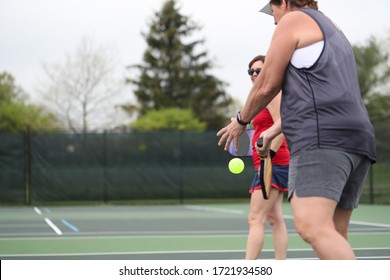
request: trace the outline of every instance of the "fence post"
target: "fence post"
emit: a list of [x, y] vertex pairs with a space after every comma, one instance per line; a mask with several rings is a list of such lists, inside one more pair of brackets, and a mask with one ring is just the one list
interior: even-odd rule
[[25, 201], [26, 205], [31, 205], [31, 131], [30, 127], [27, 127], [24, 133], [24, 159], [25, 167], [24, 165], [25, 171], [24, 169], [25, 183]]
[[108, 148], [107, 141], [107, 130], [104, 130], [103, 137], [103, 189], [103, 197], [104, 203], [107, 203], [108, 201], [108, 184], [107, 179], [108, 181], [107, 174], [107, 146]]
[[183, 161], [182, 163], [183, 149], [183, 132], [181, 131], [179, 131], [179, 153], [179, 171], [180, 169], [179, 176], [179, 198], [180, 204], [183, 204], [184, 202], [184, 194], [183, 177], [183, 173], [182, 169]]
[[373, 165], [371, 164], [369, 172], [369, 202], [370, 204], [374, 204], [374, 185], [373, 180], [374, 174], [373, 169]]

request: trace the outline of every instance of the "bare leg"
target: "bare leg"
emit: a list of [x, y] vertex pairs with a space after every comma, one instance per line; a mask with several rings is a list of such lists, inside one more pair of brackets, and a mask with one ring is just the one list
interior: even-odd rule
[[350, 219], [352, 215], [352, 209], [346, 209], [336, 208], [333, 219], [337, 231], [347, 240], [348, 240], [348, 231]]
[[278, 196], [272, 209], [268, 212], [267, 218], [272, 228], [273, 242], [275, 253], [275, 259], [283, 260], [287, 258], [288, 236], [286, 225], [284, 220], [282, 207], [283, 199], [283, 193], [274, 191], [276, 192], [274, 194]]
[[298, 197], [294, 194], [291, 200], [291, 204], [293, 211], [295, 226], [298, 232], [303, 239], [310, 244], [317, 255], [321, 259], [331, 259], [335, 260], [350, 259], [355, 259], [355, 255], [349, 243], [336, 229], [333, 218], [335, 213], [336, 202], [332, 200], [320, 197]]
[[246, 254], [245, 259], [253, 259], [251, 260], [257, 259], [263, 247], [264, 241], [264, 234], [265, 212], [264, 206], [265, 202], [263, 198], [262, 199], [262, 194], [260, 190], [252, 192], [250, 203], [250, 212], [248, 217], [249, 231], [248, 240], [247, 238]]
[[[245, 259], [256, 259], [260, 254], [263, 247], [264, 241], [264, 227], [267, 213], [274, 208], [276, 203], [280, 203], [282, 202], [279, 197], [279, 192], [275, 189], [271, 189], [270, 197], [268, 200], [264, 200], [262, 196], [261, 190], [258, 190], [253, 193], [251, 197], [250, 208], [250, 212], [248, 218], [249, 228], [249, 232], [246, 249], [246, 254]], [[278, 211], [273, 214], [275, 223], [282, 221], [284, 222], [282, 214], [281, 207]], [[275, 254], [278, 249], [277, 257], [283, 258], [283, 254], [286, 255], [286, 253], [279, 252], [284, 246], [283, 244], [280, 249], [275, 247]], [[273, 232], [274, 242], [279, 238], [274, 235], [279, 234], [279, 232]], [[278, 226], [275, 226], [276, 230], [282, 232]], [[287, 238], [287, 236], [282, 238], [282, 239]]]

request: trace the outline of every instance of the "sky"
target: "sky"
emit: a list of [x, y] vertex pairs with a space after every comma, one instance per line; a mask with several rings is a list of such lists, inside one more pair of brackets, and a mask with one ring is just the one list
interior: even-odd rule
[[[16, 84], [24, 89], [30, 96], [32, 101], [39, 99], [37, 91], [40, 82], [46, 79], [42, 64], [64, 63], [66, 55], [73, 55], [80, 44], [83, 37], [91, 38], [96, 45], [112, 48], [117, 56], [117, 76], [128, 76], [126, 66], [142, 62], [142, 55], [146, 48], [146, 43], [140, 32], [148, 32], [148, 24], [162, 6], [165, 0], [0, 0], [0, 72], [6, 71], [14, 76]], [[243, 103], [250, 89], [251, 84], [246, 71], [248, 63], [254, 56], [266, 53], [275, 27], [273, 17], [257, 12], [268, 0], [177, 0], [183, 14], [188, 16], [202, 27], [193, 37], [205, 39], [204, 49], [215, 66], [212, 70], [212, 74], [229, 85], [226, 88], [227, 93]], [[318, 0], [319, 9], [339, 25], [353, 45], [364, 44], [372, 36], [379, 38], [387, 38], [390, 34], [390, 22], [388, 14], [390, 7], [390, 0], [343, 0]], [[134, 100], [131, 89], [123, 90], [123, 100]]]

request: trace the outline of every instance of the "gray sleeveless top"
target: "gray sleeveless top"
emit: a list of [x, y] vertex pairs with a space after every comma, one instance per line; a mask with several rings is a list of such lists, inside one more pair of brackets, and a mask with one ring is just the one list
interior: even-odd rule
[[324, 47], [320, 56], [314, 65], [309, 68], [296, 68], [290, 63], [286, 70], [282, 87], [281, 115], [282, 121], [282, 130], [289, 144], [292, 156], [296, 155], [302, 151], [316, 148], [337, 150], [364, 155], [368, 157], [374, 162], [376, 161], [376, 151], [374, 130], [362, 100], [358, 81], [356, 65], [352, 47], [344, 35], [332, 21], [319, 11], [312, 9], [299, 9], [314, 19], [321, 29], [324, 36]]

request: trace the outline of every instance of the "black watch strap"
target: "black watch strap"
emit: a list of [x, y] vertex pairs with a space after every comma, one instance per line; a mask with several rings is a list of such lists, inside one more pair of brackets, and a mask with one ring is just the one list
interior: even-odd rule
[[244, 122], [241, 117], [240, 112], [240, 110], [237, 114], [236, 118], [238, 123], [243, 126], [247, 126], [250, 122]]

